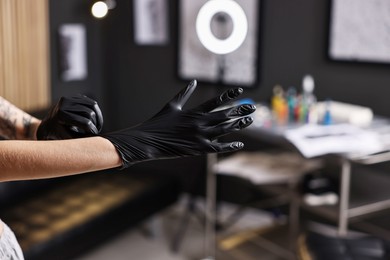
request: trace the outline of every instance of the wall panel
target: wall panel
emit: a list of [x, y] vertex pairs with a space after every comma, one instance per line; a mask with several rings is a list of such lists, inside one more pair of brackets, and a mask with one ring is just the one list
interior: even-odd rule
[[0, 0], [0, 95], [7, 99], [21, 108], [27, 110], [33, 110], [42, 108], [48, 106], [50, 94], [49, 81], [49, 64], [48, 25], [48, 5], [47, 0]]

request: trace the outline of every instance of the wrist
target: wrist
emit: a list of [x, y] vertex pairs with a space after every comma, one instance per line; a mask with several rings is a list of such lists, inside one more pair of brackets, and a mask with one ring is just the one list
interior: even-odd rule
[[123, 167], [123, 162], [122, 157], [117, 148], [111, 141], [101, 136], [95, 136], [97, 137], [83, 138], [78, 140], [90, 140], [95, 139], [99, 140], [98, 144], [94, 144], [97, 149], [97, 151], [104, 151], [104, 159], [109, 161], [110, 167], [110, 168]]
[[30, 126], [26, 128], [26, 137], [29, 139], [33, 140], [37, 140], [37, 132], [40, 125], [42, 121], [38, 119], [34, 118], [31, 121], [31, 122]]

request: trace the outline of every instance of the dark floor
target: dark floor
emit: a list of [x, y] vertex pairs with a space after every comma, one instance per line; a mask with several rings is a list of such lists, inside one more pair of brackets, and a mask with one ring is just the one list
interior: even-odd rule
[[[205, 232], [204, 225], [199, 219], [194, 216], [190, 216], [187, 228], [184, 231], [184, 235], [179, 240], [178, 251], [175, 253], [170, 249], [179, 228], [179, 224], [185, 212], [183, 205], [185, 204], [185, 197], [178, 204], [168, 209], [152, 219], [146, 220], [143, 226], [125, 232], [120, 236], [113, 240], [108, 242], [95, 250], [79, 258], [85, 260], [129, 260], [134, 259], [153, 260], [157, 259], [162, 260], [196, 260], [209, 259], [204, 243], [205, 239]], [[289, 239], [287, 226], [283, 222], [281, 217], [276, 225], [274, 219], [269, 213], [256, 210], [248, 210], [239, 220], [237, 223], [222, 231], [218, 232], [217, 248], [214, 259], [233, 260], [250, 260], [254, 259], [271, 260], [278, 260], [287, 259], [292, 254], [287, 250], [289, 247]], [[226, 204], [222, 208], [221, 218], [230, 213], [235, 205]], [[269, 242], [269, 240], [273, 241], [278, 243]], [[200, 204], [200, 209], [204, 206]], [[267, 235], [259, 235], [265, 233]]]
[[[276, 219], [273, 215], [268, 212], [255, 209], [247, 209], [235, 224], [217, 233], [215, 258], [206, 258], [211, 252], [206, 250], [205, 243], [206, 239], [204, 222], [192, 213], [188, 219], [187, 229], [179, 228], [186, 213], [185, 207], [187, 199], [184, 195], [179, 202], [151, 219], [145, 220], [141, 226], [125, 231], [121, 235], [89, 253], [78, 259], [85, 260], [130, 260], [134, 259], [153, 260], [157, 259], [162, 260], [250, 260], [258, 259], [265, 260], [282, 260], [287, 259], [296, 260], [297, 258], [298, 239], [292, 239], [286, 217], [282, 216]], [[369, 228], [373, 231], [377, 231], [377, 236], [388, 240], [390, 230], [388, 218], [390, 211], [386, 211], [371, 217], [371, 222], [361, 222], [360, 229], [357, 222], [350, 225], [351, 230], [349, 234], [354, 235], [363, 233], [370, 234], [375, 232], [369, 232]], [[301, 228], [308, 229], [321, 233], [335, 236], [338, 228], [333, 224], [317, 220], [311, 216], [301, 215], [306, 221], [301, 220]], [[220, 209], [220, 220], [226, 220], [237, 206], [233, 204], [224, 203]], [[183, 231], [183, 235], [176, 240], [178, 249], [175, 253], [171, 249], [179, 231]], [[196, 204], [202, 213], [204, 208], [204, 202], [200, 199]], [[377, 227], [382, 223], [382, 228]], [[305, 233], [301, 229], [301, 234]]]

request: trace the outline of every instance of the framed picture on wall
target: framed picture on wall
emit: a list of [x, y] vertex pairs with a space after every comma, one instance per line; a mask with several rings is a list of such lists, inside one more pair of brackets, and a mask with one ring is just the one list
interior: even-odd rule
[[377, 63], [390, 63], [390, 0], [377, 0], [373, 1], [361, 0], [331, 0], [329, 40], [328, 54], [331, 60]]
[[60, 78], [64, 81], [77, 81], [86, 79], [88, 74], [87, 63], [86, 31], [85, 25], [81, 24], [64, 24], [59, 27], [58, 31], [59, 35], [59, 62]]
[[196, 79], [208, 83], [223, 85], [238, 85], [244, 87], [254, 87], [258, 81], [259, 61], [259, 52], [260, 0], [179, 0], [179, 6], [178, 23], [179, 27], [178, 48], [178, 65], [177, 69], [179, 78], [186, 80]]
[[168, 17], [168, 0], [133, 0], [134, 18], [134, 39], [136, 44], [141, 45], [163, 45], [169, 43], [169, 33], [168, 26], [169, 28]]

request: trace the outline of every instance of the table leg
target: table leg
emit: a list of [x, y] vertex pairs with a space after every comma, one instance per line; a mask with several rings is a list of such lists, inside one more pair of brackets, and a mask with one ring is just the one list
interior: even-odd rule
[[347, 235], [348, 227], [348, 217], [349, 201], [350, 190], [351, 168], [351, 162], [348, 160], [344, 158], [342, 161], [341, 178], [340, 193], [339, 216], [339, 220], [338, 235], [341, 236], [345, 236]]
[[207, 185], [206, 192], [206, 204], [205, 221], [206, 219], [205, 228], [205, 238], [204, 242], [205, 252], [205, 256], [204, 260], [214, 260], [216, 253], [216, 232], [215, 228], [216, 220], [216, 175], [214, 169], [215, 164], [216, 166], [217, 160], [217, 154], [207, 154], [207, 180], [206, 187]]
[[296, 252], [296, 242], [299, 236], [300, 222], [300, 195], [298, 190], [297, 183], [293, 182], [295, 183], [289, 183], [289, 188], [291, 196], [290, 202], [289, 205], [289, 221], [290, 243], [290, 248], [292, 252]]

